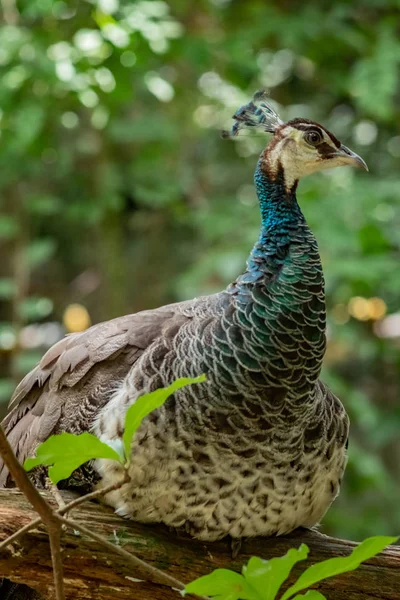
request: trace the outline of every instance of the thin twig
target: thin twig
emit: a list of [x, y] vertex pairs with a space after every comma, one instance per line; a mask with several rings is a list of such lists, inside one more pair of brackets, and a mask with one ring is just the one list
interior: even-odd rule
[[38, 517], [21, 528], [0, 543], [0, 552], [8, 546], [30, 531], [42, 523], [41, 517]]
[[63, 567], [61, 553], [61, 523], [55, 524], [53, 523], [48, 526], [48, 530], [51, 553], [53, 572], [56, 600], [64, 600], [65, 598], [64, 592]]
[[[117, 489], [130, 479], [126, 471], [122, 480], [104, 488], [95, 491], [85, 496], [78, 498], [66, 505], [58, 511], [54, 511], [33, 485], [23, 468], [18, 461], [0, 425], [0, 453], [16, 483], [40, 515], [40, 518], [27, 525], [11, 536], [0, 545], [0, 549], [28, 531], [43, 520], [47, 528], [49, 535], [55, 583], [56, 600], [66, 600], [63, 589], [62, 568], [60, 544], [61, 523], [79, 531], [97, 542], [109, 550], [121, 555], [131, 564], [142, 569], [147, 573], [155, 578], [162, 584], [181, 590], [185, 589], [185, 584], [142, 560], [118, 546], [108, 541], [101, 536], [94, 533], [79, 523], [71, 519], [64, 518], [62, 515], [86, 500], [95, 498]], [[197, 596], [202, 600], [209, 600], [202, 596]]]
[[0, 426], [0, 453], [12, 476], [19, 489], [23, 492], [45, 523], [55, 521], [54, 513], [51, 507], [39, 493], [28, 477], [25, 471], [17, 459], [9, 443], [1, 425]]
[[[121, 480], [85, 495], [74, 499], [63, 507], [56, 511], [56, 514], [63, 515], [84, 502], [98, 498], [105, 494], [116, 490], [129, 481], [129, 474], [124, 470], [124, 478]], [[12, 534], [6, 539], [0, 543], [0, 551], [1, 551], [31, 530], [43, 523], [41, 517], [38, 517]]]
[[[101, 536], [93, 532], [75, 520], [65, 518], [60, 516], [60, 521], [71, 528], [79, 531], [97, 542], [110, 551], [118, 554], [125, 558], [130, 564], [136, 568], [141, 568], [158, 580], [158, 582], [167, 586], [180, 590], [185, 589], [185, 584], [144, 561], [120, 547], [110, 542]], [[210, 599], [203, 596], [195, 596], [202, 600], [208, 600]]]
[[49, 491], [52, 496], [58, 507], [58, 509], [61, 509], [65, 507], [65, 502], [62, 497], [58, 488], [51, 480], [49, 477], [46, 477], [45, 488]]
[[0, 453], [12, 476], [16, 484], [39, 514], [46, 526], [49, 534], [55, 586], [56, 600], [65, 600], [60, 543], [60, 517], [56, 515], [52, 508], [40, 494], [30, 480], [22, 466], [18, 461], [10, 445], [1, 425], [0, 426]]
[[57, 510], [57, 514], [63, 515], [68, 512], [72, 509], [84, 502], [96, 499], [110, 492], [118, 489], [131, 480], [127, 471], [128, 470], [124, 470], [124, 477], [120, 480], [103, 488], [100, 488], [94, 491], [83, 496], [77, 498], [65, 505], [65, 507], [58, 511]]
[[119, 554], [125, 558], [130, 564], [136, 568], [140, 568], [144, 569], [152, 575], [156, 577], [161, 583], [180, 589], [184, 589], [185, 585], [181, 582], [171, 576], [164, 573], [155, 567], [146, 563], [139, 558], [120, 547], [110, 542], [101, 536], [93, 532], [75, 520], [62, 517], [59, 517], [63, 524], [67, 525], [71, 528], [79, 531], [97, 542], [110, 551]]

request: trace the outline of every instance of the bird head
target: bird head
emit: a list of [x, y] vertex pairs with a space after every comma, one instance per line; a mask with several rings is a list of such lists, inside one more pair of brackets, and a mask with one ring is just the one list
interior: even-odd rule
[[265, 91], [256, 93], [250, 103], [238, 109], [233, 117], [235, 122], [230, 132], [223, 132], [223, 137], [232, 137], [237, 135], [241, 129], [251, 128], [273, 133], [273, 137], [261, 155], [260, 160], [260, 168], [273, 178], [279, 173], [283, 173], [286, 187], [291, 188], [302, 177], [317, 171], [348, 165], [362, 168], [368, 171], [368, 167], [363, 159], [340, 142], [334, 135], [321, 125], [307, 119], [297, 118], [284, 123], [267, 101]]

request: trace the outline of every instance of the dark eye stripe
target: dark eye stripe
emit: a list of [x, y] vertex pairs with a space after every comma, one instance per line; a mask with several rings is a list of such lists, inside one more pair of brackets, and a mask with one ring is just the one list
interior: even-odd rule
[[337, 138], [327, 130], [325, 130], [326, 133], [336, 147], [338, 148], [342, 145], [341, 144]]
[[331, 145], [326, 142], [322, 142], [316, 147], [320, 156], [327, 158], [335, 155], [335, 151], [332, 147]]

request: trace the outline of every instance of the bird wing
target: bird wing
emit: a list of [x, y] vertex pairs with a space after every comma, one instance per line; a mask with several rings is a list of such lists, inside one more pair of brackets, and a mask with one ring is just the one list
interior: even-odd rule
[[[10, 401], [10, 411], [2, 423], [12, 447], [20, 462], [33, 453], [38, 444], [44, 441], [52, 434], [66, 429], [76, 434], [90, 428], [94, 416], [108, 401], [113, 392], [148, 346], [164, 332], [168, 335], [179, 328], [188, 319], [199, 314], [199, 305], [211, 306], [214, 302], [210, 296], [191, 301], [179, 303], [118, 318], [95, 325], [83, 332], [67, 336], [51, 347], [38, 364], [18, 385]], [[0, 488], [7, 484], [8, 470], [0, 459]]]

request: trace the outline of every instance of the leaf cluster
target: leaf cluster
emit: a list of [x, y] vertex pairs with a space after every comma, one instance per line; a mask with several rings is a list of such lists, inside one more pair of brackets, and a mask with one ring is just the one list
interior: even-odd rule
[[326, 579], [357, 569], [361, 563], [371, 558], [382, 551], [387, 545], [395, 543], [398, 537], [377, 536], [366, 539], [354, 549], [349, 556], [329, 559], [310, 566], [298, 577], [297, 581], [282, 593], [282, 586], [287, 580], [294, 565], [307, 558], [309, 550], [304, 543], [297, 549], [291, 549], [282, 557], [265, 560], [253, 556], [242, 569], [242, 575], [227, 569], [217, 569], [210, 574], [199, 578], [186, 586], [185, 591], [181, 594], [192, 593], [210, 596], [215, 600], [277, 600], [298, 600], [302, 599], [313, 600], [324, 600], [325, 596], [316, 590], [307, 590]]
[[29, 471], [40, 465], [50, 467], [48, 473], [52, 482], [56, 484], [61, 480], [66, 479], [78, 468], [86, 462], [95, 459], [104, 459], [115, 460], [125, 467], [129, 467], [130, 457], [130, 448], [133, 437], [144, 418], [153, 411], [162, 406], [171, 395], [178, 390], [188, 385], [204, 382], [206, 379], [205, 374], [195, 378], [182, 378], [178, 379], [166, 388], [161, 388], [138, 397], [134, 403], [128, 408], [125, 419], [124, 431], [122, 441], [118, 438], [104, 442], [100, 440], [93, 434], [86, 432], [77, 435], [65, 432], [51, 436], [36, 449], [36, 456], [27, 458], [24, 463], [25, 470]]

